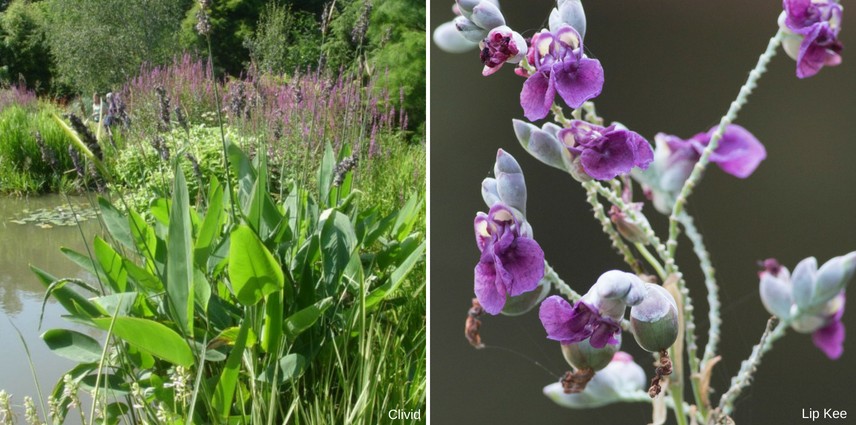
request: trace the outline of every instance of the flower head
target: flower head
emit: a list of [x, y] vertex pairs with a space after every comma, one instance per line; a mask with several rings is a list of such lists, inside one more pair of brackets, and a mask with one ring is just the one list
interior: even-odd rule
[[585, 174], [590, 177], [599, 180], [609, 180], [621, 175], [629, 174], [633, 168], [647, 169], [649, 164], [653, 161], [653, 152], [651, 146], [642, 136], [637, 133], [615, 124], [608, 127], [604, 127], [578, 120], [574, 120], [569, 128], [561, 130], [557, 135], [570, 152], [572, 161], [578, 160]]
[[[702, 153], [709, 143], [717, 128], [713, 127], [708, 132], [697, 134], [685, 140], [676, 136], [660, 133], [655, 136], [655, 148], [652, 166], [643, 172], [634, 172], [633, 176], [642, 183], [657, 210], [666, 214], [670, 212], [675, 198], [692, 171], [695, 164], [701, 157]], [[717, 147], [710, 156], [710, 160], [727, 173], [739, 178], [748, 178], [766, 157], [766, 151], [763, 145], [747, 130], [741, 126], [732, 124], [727, 126]]]
[[646, 378], [643, 369], [634, 362], [630, 354], [618, 351], [614, 355], [610, 363], [593, 377], [582, 392], [570, 394], [564, 391], [562, 384], [557, 382], [544, 387], [543, 391], [546, 396], [561, 406], [571, 408], [596, 408], [620, 401], [628, 395], [643, 389], [646, 383]]
[[495, 315], [502, 311], [508, 297], [517, 296], [536, 289], [544, 275], [544, 253], [536, 241], [531, 238], [531, 233], [522, 218], [509, 207], [501, 203], [496, 203], [490, 209], [489, 214], [479, 213], [474, 222], [476, 241], [481, 253], [480, 261], [475, 268], [475, 294], [486, 312]]
[[770, 313], [789, 323], [794, 330], [801, 333], [812, 333], [813, 343], [831, 359], [838, 359], [843, 353], [844, 327], [840, 320], [844, 312], [845, 296], [845, 288], [856, 272], [856, 251], [831, 259], [818, 268], [817, 260], [812, 256], [803, 260], [794, 268], [793, 273], [773, 259], [764, 260], [764, 269], [759, 273], [760, 281], [760, 292], [762, 303]]
[[797, 78], [806, 78], [817, 74], [823, 66], [835, 66], [841, 63], [840, 53], [844, 47], [837, 38], [840, 31], [843, 8], [836, 0], [783, 0], [784, 11], [780, 16], [779, 25], [785, 32], [783, 46], [787, 54], [797, 61]]
[[543, 30], [532, 37], [527, 56], [527, 63], [535, 68], [531, 74], [522, 69], [517, 73], [528, 77], [519, 98], [526, 118], [534, 121], [547, 117], [557, 93], [571, 108], [579, 108], [584, 102], [596, 97], [601, 93], [604, 81], [603, 70], [600, 61], [584, 57], [582, 37], [574, 28], [566, 24], [562, 24], [554, 31]]
[[484, 65], [482, 74], [485, 76], [491, 75], [500, 69], [505, 62], [514, 64], [519, 63], [526, 55], [528, 48], [525, 41], [521, 35], [505, 25], [490, 30], [486, 38], [480, 43], [481, 51], [481, 60]]

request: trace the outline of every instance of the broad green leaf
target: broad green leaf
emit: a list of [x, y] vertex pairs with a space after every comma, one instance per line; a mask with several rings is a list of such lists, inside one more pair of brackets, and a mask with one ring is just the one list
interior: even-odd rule
[[137, 292], [124, 292], [100, 297], [92, 298], [91, 301], [102, 310], [103, 315], [110, 316], [118, 315], [119, 316], [127, 316], [136, 301], [137, 296]]
[[331, 187], [332, 184], [335, 165], [335, 157], [333, 153], [332, 147], [328, 141], [325, 146], [324, 154], [322, 158], [318, 173], [317, 179], [319, 192], [319, 202], [323, 202], [325, 206], [329, 206], [327, 202]]
[[105, 241], [98, 236], [95, 236], [94, 243], [94, 253], [106, 275], [108, 283], [114, 292], [125, 292], [127, 285], [127, 272], [123, 264], [123, 257], [119, 254]]
[[204, 273], [198, 269], [194, 269], [194, 277], [193, 281], [194, 287], [194, 300], [202, 311], [204, 317], [207, 317], [208, 304], [211, 296], [211, 286]]
[[163, 283], [155, 276], [145, 269], [139, 266], [127, 259], [123, 260], [123, 264], [128, 274], [129, 278], [136, 282], [138, 289], [144, 289], [151, 293], [158, 293], [163, 291]]
[[208, 259], [213, 249], [216, 237], [220, 234], [220, 230], [223, 224], [223, 220], [225, 213], [223, 202], [224, 195], [222, 186], [216, 178], [212, 178], [208, 197], [209, 207], [204, 219], [194, 246], [194, 259], [196, 266], [206, 271]]
[[357, 238], [349, 218], [340, 212], [328, 208], [322, 215], [320, 219], [323, 223], [320, 234], [322, 262], [325, 284], [330, 288], [335, 287], [343, 273], [357, 244]]
[[293, 353], [282, 357], [279, 362], [281, 383], [285, 383], [300, 376], [306, 368], [307, 362], [305, 357], [299, 354]]
[[211, 403], [212, 407], [219, 416], [221, 421], [229, 416], [238, 380], [241, 363], [249, 329], [250, 320], [243, 320], [237, 337], [234, 346], [229, 354], [222, 372], [215, 388]]
[[419, 209], [421, 206], [422, 202], [418, 200], [417, 195], [412, 195], [404, 206], [399, 210], [396, 221], [393, 227], [393, 236], [398, 240], [404, 239], [412, 230], [419, 216]]
[[[91, 318], [100, 316], [99, 309], [87, 299], [70, 288], [63, 284], [51, 286], [58, 279], [38, 267], [30, 265], [30, 269], [36, 274], [42, 284], [47, 288], [52, 288], [45, 296], [53, 296], [66, 310], [71, 315], [79, 319], [86, 320]], [[42, 309], [44, 311], [44, 303]]]
[[[188, 367], [194, 364], [194, 356], [185, 340], [175, 331], [160, 323], [151, 320], [131, 317], [115, 317], [112, 334], [140, 350], [177, 365]], [[112, 318], [98, 318], [92, 320], [96, 325], [105, 330], [109, 330]]]
[[189, 210], [189, 197], [184, 175], [179, 164], [176, 164], [172, 206], [170, 211], [168, 249], [167, 278], [165, 283], [172, 310], [178, 323], [187, 334], [193, 336], [194, 291], [193, 286], [193, 254], [192, 227]]
[[111, 204], [108, 200], [103, 197], [99, 196], [98, 201], [103, 221], [113, 239], [117, 241], [128, 249], [135, 249], [135, 245], [131, 233], [128, 219]]
[[[209, 347], [218, 347], [222, 345], [228, 345], [232, 346], [236, 344], [240, 336], [241, 328], [234, 326], [223, 330], [222, 332], [209, 343]], [[257, 338], [251, 328], [246, 336], [245, 347], [254, 347], [257, 341]]]
[[231, 234], [231, 240], [228, 270], [229, 276], [235, 295], [243, 305], [253, 305], [269, 294], [282, 289], [284, 285], [284, 276], [280, 266], [273, 256], [248, 226], [240, 224]]
[[278, 350], [283, 334], [283, 291], [277, 291], [267, 295], [265, 303], [265, 312], [262, 331], [261, 346], [262, 350], [268, 353], [274, 353]]
[[149, 272], [162, 278], [160, 275], [163, 271], [161, 262], [159, 261], [157, 253], [158, 241], [153, 228], [134, 210], [130, 208], [129, 213], [129, 225], [133, 239], [138, 251], [146, 260], [146, 266]]
[[106, 279], [104, 272], [98, 263], [88, 256], [75, 251], [66, 247], [61, 247], [60, 250], [68, 259], [79, 266], [84, 270], [90, 273], [100, 279]]
[[76, 331], [63, 329], [52, 329], [43, 333], [41, 337], [51, 351], [60, 356], [79, 363], [90, 363], [100, 361], [102, 349], [98, 341], [89, 336]]
[[98, 382], [99, 388], [99, 394], [104, 394], [108, 397], [113, 398], [120, 398], [129, 395], [131, 391], [131, 385], [121, 376], [114, 374], [102, 374], [99, 382], [97, 372], [83, 377], [80, 382], [80, 389], [90, 393], [94, 392], [96, 382]]
[[243, 204], [251, 194], [253, 185], [256, 180], [256, 173], [248, 156], [235, 144], [228, 142], [227, 149], [230, 165], [237, 178], [237, 189], [239, 205]]
[[425, 242], [422, 242], [391, 274], [388, 282], [372, 291], [367, 296], [365, 302], [365, 307], [369, 308], [375, 305], [384, 299], [388, 295], [397, 289], [407, 275], [419, 261], [424, 260]]
[[333, 303], [333, 297], [328, 297], [319, 301], [314, 304], [295, 313], [288, 317], [285, 321], [285, 329], [288, 336], [292, 340], [306, 330], [313, 326], [321, 316]]

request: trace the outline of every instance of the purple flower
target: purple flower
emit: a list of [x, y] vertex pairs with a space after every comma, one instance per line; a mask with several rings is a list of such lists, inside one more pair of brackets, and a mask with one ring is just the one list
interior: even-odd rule
[[558, 137], [568, 149], [574, 162], [578, 159], [585, 173], [592, 178], [599, 180], [610, 180], [619, 175], [624, 175], [629, 173], [634, 166], [646, 170], [653, 159], [653, 152], [649, 143], [639, 134], [616, 125], [603, 127], [575, 119], [569, 128], [563, 129], [558, 133]]
[[478, 213], [474, 222], [476, 241], [481, 253], [480, 261], [475, 268], [475, 294], [486, 312], [495, 315], [501, 312], [506, 302], [506, 296], [517, 296], [536, 289], [544, 274], [544, 253], [538, 244], [524, 228], [528, 228], [515, 214], [513, 210], [500, 202], [491, 207], [488, 214]]
[[544, 300], [541, 305], [539, 314], [542, 324], [547, 332], [547, 338], [558, 341], [564, 345], [580, 342], [590, 338], [590, 345], [595, 348], [602, 348], [608, 344], [618, 344], [619, 340], [615, 337], [621, 330], [617, 322], [611, 318], [602, 316], [597, 308], [581, 300], [572, 306], [560, 296], [551, 296]]
[[830, 360], [837, 360], [843, 353], [843, 345], [845, 337], [845, 327], [841, 321], [844, 311], [845, 297], [843, 291], [836, 300], [840, 302], [840, 306], [834, 314], [828, 319], [828, 323], [823, 327], [813, 332], [812, 337], [814, 345], [820, 349]]
[[783, 6], [785, 10], [780, 18], [780, 27], [785, 30], [786, 36], [783, 42], [783, 47], [788, 54], [797, 61], [797, 78], [806, 78], [817, 74], [823, 66], [835, 66], [841, 63], [840, 53], [844, 47], [838, 39], [843, 10], [842, 6], [833, 0], [783, 0]]
[[532, 37], [527, 57], [527, 62], [535, 68], [535, 72], [529, 76], [525, 71], [519, 71], [520, 74], [528, 77], [519, 98], [527, 119], [534, 121], [546, 117], [551, 109], [556, 93], [572, 108], [578, 108], [585, 102], [598, 96], [601, 92], [604, 81], [603, 70], [599, 61], [584, 57], [582, 39], [577, 31], [571, 26], [563, 24], [554, 32], [543, 30]]
[[507, 26], [501, 26], [491, 30], [485, 39], [480, 43], [481, 51], [481, 61], [485, 66], [482, 73], [485, 77], [494, 73], [500, 69], [504, 63], [508, 62], [514, 64], [519, 63], [522, 58], [526, 56], [527, 50], [526, 42], [520, 34], [512, 30]]

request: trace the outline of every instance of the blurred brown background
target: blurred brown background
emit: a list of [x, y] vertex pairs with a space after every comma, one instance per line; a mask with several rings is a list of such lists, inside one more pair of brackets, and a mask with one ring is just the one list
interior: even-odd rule
[[[430, 412], [434, 424], [513, 424], [524, 423], [649, 424], [651, 408], [643, 404], [624, 404], [584, 411], [561, 408], [542, 395], [540, 390], [567, 369], [557, 344], [546, 339], [535, 310], [522, 317], [486, 317], [481, 335], [492, 348], [474, 351], [463, 338], [464, 319], [473, 293], [473, 268], [479, 259], [471, 225], [476, 211], [486, 211], [480, 196], [480, 180], [490, 175], [497, 147], [509, 151], [522, 163], [529, 190], [528, 217], [551, 265], [583, 294], [602, 272], [615, 268], [626, 269], [593, 218], [581, 188], [571, 178], [528, 157], [514, 137], [510, 119], [523, 117], [517, 98], [523, 81], [508, 67], [489, 78], [481, 77], [477, 51], [462, 55], [447, 54], [432, 46], [430, 91], [431, 129], [431, 375]], [[774, 256], [791, 269], [800, 259], [814, 254], [820, 262], [856, 249], [856, 50], [856, 10], [845, 10], [842, 37], [845, 47], [843, 64], [804, 81], [795, 78], [795, 63], [780, 50], [737, 122], [752, 131], [766, 146], [769, 157], [752, 177], [743, 182], [711, 167], [688, 207], [706, 238], [721, 284], [723, 361], [713, 370], [716, 403], [760, 336], [768, 316], [758, 297], [755, 261]], [[586, 1], [588, 23], [586, 50], [604, 65], [606, 80], [603, 94], [596, 100], [599, 113], [608, 120], [618, 120], [650, 140], [660, 131], [686, 137], [711, 128], [725, 111], [774, 32], [781, 5], [778, 1]], [[801, 409], [847, 409], [849, 422], [856, 422], [856, 401], [852, 390], [856, 377], [856, 310], [843, 316], [849, 333], [843, 358], [831, 362], [812, 344], [810, 336], [789, 332], [764, 359], [753, 386], [739, 400], [734, 418], [738, 424], [802, 424]], [[501, 6], [509, 25], [527, 37], [543, 27], [553, 1], [503, 1]], [[688, 240], [681, 239], [679, 261], [693, 295], [701, 347], [707, 337], [707, 312], [703, 282]], [[431, 29], [452, 18], [451, 0], [431, 1]], [[627, 334], [623, 347], [651, 374], [650, 360]], [[644, 210], [661, 235], [665, 229], [665, 219], [648, 206]], [[856, 305], [856, 285], [850, 283], [850, 306]]]

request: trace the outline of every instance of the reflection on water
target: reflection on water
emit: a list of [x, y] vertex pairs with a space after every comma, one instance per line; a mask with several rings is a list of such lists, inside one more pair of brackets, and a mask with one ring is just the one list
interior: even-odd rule
[[[82, 239], [81, 228], [89, 240], [99, 227], [97, 221], [92, 220], [82, 223], [80, 230], [76, 226], [66, 227], [41, 228], [32, 223], [18, 224], [10, 221], [21, 217], [24, 210], [34, 211], [43, 208], [50, 208], [67, 203], [64, 197], [55, 195], [33, 198], [16, 198], [0, 197], [0, 342], [0, 387], [13, 395], [12, 401], [14, 406], [19, 408], [25, 396], [37, 397], [37, 390], [31, 374], [26, 352], [12, 324], [20, 330], [29, 349], [43, 394], [49, 394], [56, 380], [72, 367], [73, 363], [51, 353], [39, 337], [44, 331], [54, 328], [75, 328], [61, 317], [66, 311], [52, 300], [47, 303], [41, 328], [39, 328], [39, 319], [45, 289], [28, 267], [33, 264], [59, 277], [76, 277], [91, 281], [91, 276], [67, 259], [58, 249], [64, 246], [85, 253], [86, 245]], [[70, 198], [73, 205], [80, 208], [88, 206], [86, 198]]]

